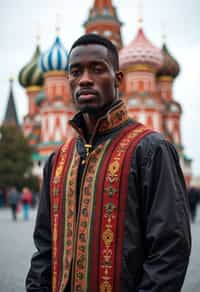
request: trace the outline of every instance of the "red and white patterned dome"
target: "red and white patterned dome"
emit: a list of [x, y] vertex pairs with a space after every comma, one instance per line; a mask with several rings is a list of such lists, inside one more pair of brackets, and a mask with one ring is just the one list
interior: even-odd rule
[[144, 33], [141, 27], [138, 31], [136, 38], [127, 46], [122, 49], [119, 54], [120, 66], [123, 69], [136, 64], [147, 64], [154, 67], [156, 69], [157, 69], [162, 65], [163, 57], [160, 49], [154, 46], [147, 38]]

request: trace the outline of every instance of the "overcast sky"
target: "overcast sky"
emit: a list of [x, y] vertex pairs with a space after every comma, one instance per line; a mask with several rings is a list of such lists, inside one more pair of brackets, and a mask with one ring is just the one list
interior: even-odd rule
[[[61, 29], [61, 38], [67, 50], [69, 49], [72, 42], [84, 32], [82, 25], [87, 18], [89, 9], [95, 0], [0, 0], [0, 122], [3, 119], [7, 103], [9, 84], [8, 79], [11, 73], [15, 78], [14, 92], [17, 110], [20, 121], [27, 112], [27, 98], [23, 90], [18, 83], [17, 77], [20, 70], [31, 58], [36, 46], [36, 35], [40, 34], [40, 43], [42, 51], [48, 49], [52, 44], [55, 38], [56, 17]], [[193, 159], [193, 170], [196, 175], [200, 175], [200, 132], [199, 128], [200, 122], [200, 0], [143, 0], [143, 17], [144, 21], [143, 26], [145, 32], [149, 39], [157, 46], [162, 46], [162, 33], [167, 35], [167, 44], [170, 51], [178, 61], [181, 67], [181, 73], [175, 82], [174, 89], [174, 99], [181, 103], [183, 109], [183, 113], [181, 121], [182, 129], [182, 141], [187, 155]], [[123, 23], [122, 31], [124, 44], [128, 44], [135, 36], [137, 29], [137, 22], [139, 11], [138, 0], [113, 0], [113, 4], [117, 7], [118, 16]]]

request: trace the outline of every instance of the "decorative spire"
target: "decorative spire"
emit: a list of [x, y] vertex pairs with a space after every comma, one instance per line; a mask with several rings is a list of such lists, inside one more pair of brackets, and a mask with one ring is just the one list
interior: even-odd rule
[[140, 16], [140, 18], [138, 18], [138, 28], [141, 29], [142, 29], [143, 24], [143, 20]]
[[36, 40], [36, 46], [40, 46], [40, 42], [41, 30], [41, 23], [38, 21], [36, 24], [36, 29], [35, 27], [36, 32], [35, 36]]
[[59, 37], [60, 35], [60, 23], [61, 15], [58, 13], [56, 13], [56, 36]]
[[104, 21], [109, 19], [109, 21], [113, 21], [118, 22], [121, 24], [118, 18], [115, 7], [113, 5], [111, 0], [95, 0], [93, 5], [89, 13], [89, 19], [85, 22], [84, 26], [86, 27], [89, 23], [95, 21], [95, 22], [98, 21], [98, 22], [104, 20]]
[[97, 11], [102, 12], [104, 12], [102, 11], [106, 8], [111, 12], [113, 11], [113, 7], [112, 2], [111, 0], [95, 0], [94, 5], [94, 9], [95, 7]]
[[162, 39], [163, 43], [166, 43], [166, 40], [167, 38], [165, 33], [162, 34]]
[[161, 21], [161, 26], [162, 36], [161, 34], [162, 43], [166, 43], [167, 37], [167, 25], [166, 21], [162, 20], [164, 21]]
[[37, 34], [36, 35], [36, 46], [39, 46], [40, 44], [40, 37], [39, 33]]
[[56, 26], [56, 36], [58, 36], [59, 38], [60, 34], [60, 27]]
[[141, 29], [143, 25], [143, 10], [144, 12], [143, 5], [143, 0], [138, 0], [138, 25], [139, 29]]
[[36, 47], [39, 46], [40, 46], [40, 41], [41, 27], [40, 23], [38, 22], [36, 25]]
[[17, 126], [19, 125], [17, 114], [16, 108], [14, 100], [13, 89], [13, 82], [14, 78], [12, 76], [9, 78], [10, 86], [10, 90], [8, 100], [7, 106], [3, 123], [6, 124], [13, 124]]
[[14, 79], [14, 77], [11, 73], [9, 79], [10, 84], [11, 83], [13, 83]]
[[122, 49], [121, 26], [122, 24], [119, 19], [117, 15], [116, 9], [113, 5], [111, 0], [95, 0], [93, 5], [89, 12], [89, 16], [84, 25], [87, 34], [88, 33], [95, 33], [103, 36], [109, 39], [119, 49]]

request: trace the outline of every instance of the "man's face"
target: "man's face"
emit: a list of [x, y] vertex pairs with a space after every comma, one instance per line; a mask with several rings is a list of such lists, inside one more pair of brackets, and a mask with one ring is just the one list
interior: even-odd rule
[[70, 55], [69, 62], [69, 83], [73, 99], [76, 109], [82, 112], [85, 112], [91, 115], [100, 114], [104, 109], [111, 104], [117, 99], [117, 88], [119, 83], [122, 77], [117, 76], [122, 74], [120, 73], [116, 73], [109, 57], [107, 48], [101, 45], [92, 44], [90, 45], [83, 45], [75, 47], [72, 51]]

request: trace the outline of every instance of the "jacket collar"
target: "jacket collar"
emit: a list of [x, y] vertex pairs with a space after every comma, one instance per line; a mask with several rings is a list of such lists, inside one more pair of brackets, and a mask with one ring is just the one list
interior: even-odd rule
[[[120, 100], [108, 110], [105, 115], [104, 115], [98, 119], [91, 139], [89, 140], [92, 140], [95, 135], [99, 134], [103, 134], [108, 132], [118, 127], [128, 120], [128, 115], [126, 107], [123, 101], [121, 100]], [[69, 123], [82, 138], [85, 138], [84, 132], [84, 126], [85, 124], [83, 116], [81, 112], [78, 112], [74, 117]]]

